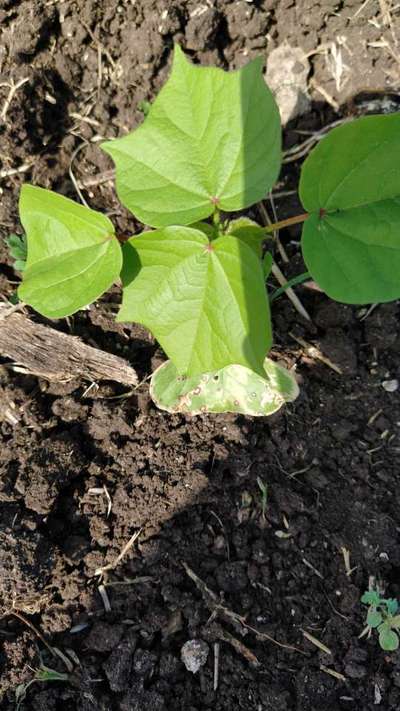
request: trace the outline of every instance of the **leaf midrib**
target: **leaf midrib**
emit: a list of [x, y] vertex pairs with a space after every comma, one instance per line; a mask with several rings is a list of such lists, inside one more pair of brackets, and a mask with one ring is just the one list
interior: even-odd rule
[[[45, 291], [45, 290], [58, 286], [67, 282], [75, 279], [83, 274], [95, 265], [105, 254], [105, 252], [101, 250], [96, 258], [89, 264], [83, 269], [79, 272], [75, 273], [71, 276], [64, 279], [58, 280], [37, 289]], [[36, 262], [29, 268], [34, 270], [41, 266], [45, 261], [50, 260], [54, 260], [57, 256], [51, 256]], [[90, 249], [94, 247], [99, 247], [106, 243], [109, 239], [100, 244], [92, 245], [82, 249]], [[66, 252], [62, 254], [64, 255], [77, 254], [74, 252]], [[29, 276], [28, 270], [26, 273], [26, 280]], [[80, 250], [76, 250], [79, 252]]]

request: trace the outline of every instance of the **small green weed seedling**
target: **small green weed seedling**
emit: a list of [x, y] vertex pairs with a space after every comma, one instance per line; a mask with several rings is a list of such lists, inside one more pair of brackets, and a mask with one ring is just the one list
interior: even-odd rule
[[193, 65], [177, 45], [169, 79], [151, 106], [144, 106], [144, 122], [130, 134], [102, 144], [115, 163], [117, 192], [121, 201], [148, 229], [121, 244], [107, 216], [40, 187], [24, 184], [20, 198], [20, 218], [27, 236], [28, 252], [19, 298], [50, 319], [66, 317], [94, 301], [122, 277], [123, 295], [118, 321], [141, 323], [151, 331], [170, 359], [152, 375], [151, 395], [162, 410], [191, 413], [231, 411], [254, 415], [270, 414], [299, 394], [292, 375], [266, 357], [273, 341], [266, 280], [272, 265], [272, 255], [265, 247], [276, 229], [302, 222], [302, 252], [309, 274], [331, 298], [350, 304], [384, 302], [400, 298], [400, 114], [363, 117], [335, 128], [315, 147], [302, 166], [299, 194], [305, 212], [264, 228], [244, 216], [233, 220], [232, 213], [244, 210], [264, 199], [277, 180], [281, 165], [281, 128], [278, 108], [262, 74], [262, 59], [256, 59], [235, 72]]
[[26, 698], [27, 692], [30, 686], [37, 682], [44, 683], [57, 681], [58, 682], [67, 682], [69, 679], [69, 675], [65, 673], [61, 673], [48, 667], [41, 663], [39, 667], [33, 670], [33, 677], [30, 681], [18, 685], [15, 690], [16, 710], [17, 711], [21, 708]]
[[369, 630], [377, 629], [379, 636], [379, 643], [381, 648], [386, 651], [395, 651], [399, 646], [400, 614], [395, 614], [399, 611], [399, 606], [397, 600], [393, 598], [386, 599], [381, 597], [378, 591], [373, 590], [364, 593], [361, 599], [362, 604], [368, 605], [368, 611], [366, 620]]
[[10, 256], [13, 258], [14, 262], [13, 266], [15, 270], [20, 272], [24, 271], [26, 265], [27, 253], [27, 243], [25, 235], [20, 236], [16, 234], [10, 234], [6, 240], [6, 242]]
[[259, 477], [257, 477], [257, 483], [261, 493], [261, 506], [262, 518], [265, 522], [268, 499], [268, 484], [267, 484]]

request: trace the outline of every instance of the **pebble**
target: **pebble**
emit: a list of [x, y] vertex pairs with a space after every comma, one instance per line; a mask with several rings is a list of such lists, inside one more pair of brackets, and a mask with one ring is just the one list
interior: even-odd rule
[[268, 86], [274, 94], [279, 108], [283, 125], [298, 116], [310, 111], [311, 102], [309, 97], [307, 80], [310, 69], [309, 62], [305, 53], [300, 47], [291, 47], [288, 43], [284, 43], [271, 51], [267, 59], [267, 66], [265, 78]]
[[207, 660], [209, 652], [208, 644], [202, 640], [197, 639], [193, 639], [186, 642], [181, 649], [181, 658], [187, 670], [194, 674], [198, 672], [201, 667], [204, 666]]
[[392, 380], [386, 380], [381, 383], [383, 388], [388, 392], [394, 392], [398, 390], [399, 386], [399, 382], [396, 378]]

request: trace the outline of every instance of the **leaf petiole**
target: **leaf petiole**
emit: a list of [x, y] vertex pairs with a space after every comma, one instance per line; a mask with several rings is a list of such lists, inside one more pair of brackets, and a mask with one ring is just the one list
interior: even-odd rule
[[302, 223], [309, 217], [309, 213], [306, 212], [277, 222], [269, 225], [264, 228], [266, 233], [269, 234], [289, 226]]

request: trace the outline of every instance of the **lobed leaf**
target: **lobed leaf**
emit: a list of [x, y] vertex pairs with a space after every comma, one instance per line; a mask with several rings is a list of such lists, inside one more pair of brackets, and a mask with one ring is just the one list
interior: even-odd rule
[[101, 146], [113, 158], [116, 168], [116, 186], [120, 201], [144, 223], [157, 228], [177, 224], [188, 225], [211, 215], [217, 206], [224, 211], [241, 210], [262, 199], [274, 184], [278, 176], [281, 159], [281, 134], [279, 112], [274, 99], [262, 76], [262, 59], [256, 59], [237, 71], [229, 73], [214, 67], [198, 67], [188, 61], [179, 46], [175, 46], [171, 75], [152, 105], [142, 125], [127, 136], [105, 143]]
[[386, 302], [400, 297], [400, 159], [400, 113], [389, 115], [363, 117], [334, 129], [317, 146], [303, 164], [300, 183], [300, 196], [303, 206], [310, 214], [303, 227], [302, 246], [304, 260], [312, 276], [330, 297], [348, 303]]
[[47, 190], [29, 185], [24, 185], [21, 190], [20, 203], [20, 217], [26, 233], [28, 248], [26, 268], [18, 292], [20, 298], [48, 318], [60, 318], [71, 314], [94, 301], [118, 279], [122, 264], [122, 256], [120, 247], [114, 233], [114, 227], [107, 217], [62, 196]]
[[187, 227], [169, 227], [132, 238], [124, 245], [124, 264], [122, 275], [124, 289], [122, 306], [118, 316], [118, 321], [137, 321], [150, 329], [180, 373], [191, 375], [216, 370], [230, 364], [240, 364], [262, 374], [265, 355], [271, 344], [271, 328], [269, 310], [261, 263], [251, 248], [240, 240], [227, 236], [220, 237], [210, 243], [203, 231]]
[[364, 593], [361, 598], [361, 602], [364, 604], [370, 605], [377, 606], [381, 603], [381, 598], [379, 594], [376, 590], [369, 590]]

